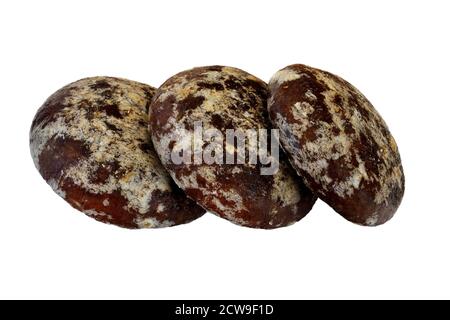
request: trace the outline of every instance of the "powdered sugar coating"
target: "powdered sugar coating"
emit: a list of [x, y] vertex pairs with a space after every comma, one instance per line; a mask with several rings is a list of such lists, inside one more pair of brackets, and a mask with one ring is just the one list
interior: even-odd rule
[[384, 121], [368, 100], [351, 84], [339, 77], [327, 72], [303, 65], [291, 65], [277, 72], [272, 78], [269, 84], [271, 94], [268, 105], [269, 115], [274, 126], [280, 129], [280, 140], [294, 168], [304, 178], [307, 185], [338, 212], [351, 221], [364, 225], [380, 225], [392, 217], [400, 203], [404, 192], [404, 175], [397, 146]]
[[156, 89], [149, 86], [129, 80], [107, 77], [96, 77], [79, 80], [66, 86], [51, 96], [37, 112], [30, 131], [30, 148], [34, 163], [44, 178], [56, 192], [73, 206], [98, 220], [128, 228], [163, 227], [188, 222], [203, 214], [203, 210], [185, 197], [172, 181], [162, 166], [152, 146], [147, 127], [147, 110]]

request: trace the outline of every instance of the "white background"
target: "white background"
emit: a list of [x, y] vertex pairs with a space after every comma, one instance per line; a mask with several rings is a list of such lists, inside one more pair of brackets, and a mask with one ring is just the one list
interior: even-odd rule
[[[0, 106], [1, 172], [0, 195], [0, 298], [255, 298], [450, 298], [449, 130], [450, 23], [448, 1], [285, 1], [107, 1], [19, 1], [0, 1]], [[51, 191], [34, 167], [29, 153], [28, 132], [34, 113], [49, 95], [63, 85], [86, 76], [105, 75], [125, 77], [157, 86], [173, 74], [195, 66], [219, 64], [241, 67], [267, 81], [275, 71], [291, 63], [304, 63], [339, 74], [354, 84], [369, 98], [386, 120], [399, 145], [406, 176], [406, 194], [396, 216], [384, 226], [369, 228], [352, 225], [320, 201], [308, 216], [294, 226], [270, 231], [241, 228], [210, 214], [188, 225], [166, 229], [131, 231], [98, 223], [77, 212]]]

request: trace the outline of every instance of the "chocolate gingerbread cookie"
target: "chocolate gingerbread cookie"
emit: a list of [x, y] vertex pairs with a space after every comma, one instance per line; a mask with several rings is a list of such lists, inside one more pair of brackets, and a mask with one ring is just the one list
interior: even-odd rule
[[191, 221], [201, 216], [205, 211], [186, 197], [170, 178], [162, 166], [153, 148], [148, 131], [147, 110], [156, 89], [149, 86], [129, 80], [107, 77], [96, 77], [79, 80], [66, 86], [54, 93], [37, 112], [32, 124], [30, 134], [30, 148], [35, 165], [43, 177], [55, 192], [77, 209], [100, 221], [128, 228], [153, 228], [171, 226]]
[[[249, 227], [270, 229], [289, 225], [299, 220], [309, 212], [316, 198], [296, 175], [281, 152], [279, 161], [274, 154], [270, 154], [278, 169], [270, 173], [263, 173], [265, 165], [259, 159], [255, 162], [249, 161], [249, 155], [242, 157], [243, 163], [238, 163], [238, 147], [222, 141], [215, 155], [219, 155], [218, 161], [212, 163], [206, 159], [205, 154], [197, 154], [197, 146], [201, 152], [207, 150], [212, 140], [205, 140], [196, 146], [195, 134], [200, 123], [202, 132], [217, 132], [216, 140], [221, 134], [224, 138], [230, 129], [244, 133], [247, 129], [269, 129], [270, 125], [267, 115], [266, 105], [268, 93], [267, 85], [259, 79], [239, 69], [219, 66], [210, 66], [197, 68], [182, 72], [170, 78], [157, 90], [150, 109], [150, 125], [153, 142], [163, 164], [177, 184], [194, 200], [208, 210], [234, 223]], [[180, 161], [174, 161], [174, 154], [178, 156], [180, 150], [186, 152], [193, 151]], [[231, 164], [225, 160], [230, 154], [236, 162]], [[249, 145], [247, 152], [254, 151], [255, 145]], [[222, 160], [220, 164], [220, 152], [224, 152]]]
[[382, 224], [391, 218], [400, 204], [404, 191], [404, 176], [399, 152], [395, 141], [383, 119], [368, 100], [352, 85], [343, 79], [328, 72], [299, 64], [289, 66], [277, 72], [269, 82], [271, 94], [268, 105], [269, 115], [274, 126], [280, 130], [280, 140], [293, 166], [313, 192], [326, 202], [345, 218], [358, 224], [372, 226]]

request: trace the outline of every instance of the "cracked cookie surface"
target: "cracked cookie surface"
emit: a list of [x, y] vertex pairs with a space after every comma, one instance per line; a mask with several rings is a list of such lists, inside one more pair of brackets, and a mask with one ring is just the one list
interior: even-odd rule
[[124, 79], [108, 77], [94, 77], [79, 80], [62, 88], [49, 97], [37, 113], [33, 121], [30, 132], [30, 146], [32, 157], [37, 168], [43, 177], [55, 192], [77, 209], [96, 220], [128, 228], [154, 228], [171, 226], [192, 221], [203, 214], [204, 210], [188, 199], [174, 183], [161, 164], [153, 148], [148, 130], [148, 107], [156, 89], [147, 85]]

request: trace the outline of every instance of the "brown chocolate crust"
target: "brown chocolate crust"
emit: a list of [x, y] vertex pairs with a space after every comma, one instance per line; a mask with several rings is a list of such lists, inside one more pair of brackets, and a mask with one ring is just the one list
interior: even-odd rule
[[54, 93], [38, 111], [33, 121], [30, 132], [30, 148], [35, 165], [43, 177], [58, 194], [74, 207], [97, 220], [127, 228], [154, 228], [170, 226], [189, 222], [203, 215], [204, 210], [186, 197], [170, 178], [162, 166], [153, 148], [148, 131], [147, 111], [156, 89], [147, 85], [124, 79], [108, 77], [94, 77], [80, 80], [66, 86]]
[[270, 81], [269, 86], [271, 94], [268, 104], [269, 116], [274, 126], [280, 129], [280, 141], [297, 173], [305, 179], [306, 184], [326, 202], [345, 218], [358, 224], [371, 226], [383, 224], [393, 216], [403, 198], [405, 180], [398, 148], [384, 121], [369, 101], [352, 85], [343, 79], [328, 72], [298, 64], [289, 66], [277, 72]]
[[276, 175], [260, 175], [261, 163], [255, 165], [243, 164], [174, 164], [171, 160], [170, 155], [174, 147], [173, 140], [183, 140], [184, 130], [193, 135], [194, 121], [202, 121], [204, 129], [218, 129], [224, 136], [227, 129], [248, 129], [269, 128], [270, 124], [267, 117], [266, 102], [268, 91], [267, 85], [259, 79], [239, 69], [219, 66], [196, 68], [182, 72], [168, 79], [158, 90], [154, 97], [150, 110], [150, 125], [153, 142], [163, 164], [179, 187], [189, 196], [206, 209], [236, 224], [250, 227], [271, 229], [288, 225], [300, 220], [311, 210], [316, 198], [303, 184], [290, 167], [285, 159], [280, 159], [280, 167]]

